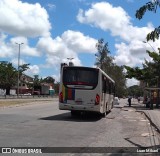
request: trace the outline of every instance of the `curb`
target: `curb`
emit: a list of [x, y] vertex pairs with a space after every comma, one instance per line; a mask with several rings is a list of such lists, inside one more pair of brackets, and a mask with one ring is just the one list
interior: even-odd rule
[[140, 111], [135, 111], [138, 112], [142, 112], [147, 118], [150, 122], [153, 127], [155, 127], [157, 132], [160, 133], [160, 129], [152, 120], [149, 116], [150, 116], [148, 112]]

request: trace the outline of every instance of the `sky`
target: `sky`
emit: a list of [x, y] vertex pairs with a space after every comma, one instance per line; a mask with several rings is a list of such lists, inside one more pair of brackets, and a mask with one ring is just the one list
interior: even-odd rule
[[[93, 67], [95, 63], [96, 59], [95, 55], [97, 52], [96, 46], [95, 46], [99, 39], [103, 38], [105, 43], [108, 42], [110, 54], [114, 59], [114, 63], [120, 66], [123, 65], [127, 65], [132, 67], [141, 66], [145, 59], [150, 60], [150, 58], [145, 50], [156, 51], [160, 43], [160, 39], [153, 42], [144, 43], [143, 41], [146, 41], [146, 35], [160, 25], [156, 19], [158, 18], [159, 10], [156, 14], [152, 12], [147, 12], [141, 20], [136, 19], [135, 14], [140, 7], [150, 0], [68, 0], [0, 0], [0, 61], [7, 61], [12, 63], [17, 69], [18, 61], [19, 43], [20, 45], [20, 64], [29, 63], [29, 69], [25, 73], [30, 76], [38, 75], [43, 78], [51, 75], [58, 83], [60, 74], [60, 63], [67, 63], [70, 61], [66, 58], [75, 58], [71, 61], [76, 65]], [[131, 79], [126, 82], [129, 87], [138, 83], [135, 79]]]

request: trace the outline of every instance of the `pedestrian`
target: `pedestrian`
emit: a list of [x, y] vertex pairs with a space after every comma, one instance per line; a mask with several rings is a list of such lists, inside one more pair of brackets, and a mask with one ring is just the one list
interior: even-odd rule
[[140, 103], [140, 97], [138, 97], [138, 103]]
[[146, 108], [149, 108], [150, 106], [150, 98], [148, 96], [146, 103]]
[[131, 97], [128, 98], [129, 107], [131, 107]]

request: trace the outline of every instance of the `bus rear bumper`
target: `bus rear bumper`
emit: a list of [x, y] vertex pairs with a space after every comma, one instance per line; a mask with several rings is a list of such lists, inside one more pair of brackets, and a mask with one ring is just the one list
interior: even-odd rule
[[70, 105], [72, 104], [67, 104], [59, 103], [59, 109], [62, 110], [70, 110], [85, 111], [96, 112], [100, 112], [100, 105], [74, 105], [76, 104], [72, 105], [74, 104]]

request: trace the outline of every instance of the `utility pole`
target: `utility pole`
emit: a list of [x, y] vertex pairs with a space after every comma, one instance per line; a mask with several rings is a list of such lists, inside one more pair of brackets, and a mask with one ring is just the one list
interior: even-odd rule
[[25, 44], [23, 43], [16, 43], [18, 42], [14, 43], [17, 44], [19, 48], [18, 55], [18, 71], [17, 84], [17, 97], [19, 97], [19, 72], [20, 58], [20, 48], [22, 44]]

